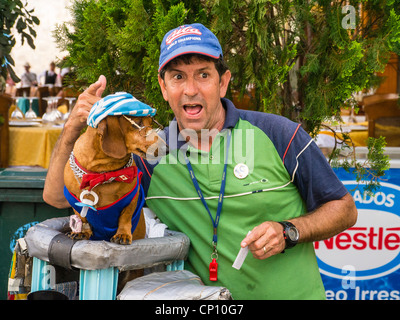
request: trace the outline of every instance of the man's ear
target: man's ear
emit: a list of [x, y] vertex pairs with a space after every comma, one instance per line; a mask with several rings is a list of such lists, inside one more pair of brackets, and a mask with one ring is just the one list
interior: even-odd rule
[[166, 88], [165, 81], [160, 77], [162, 76], [158, 75], [158, 80], [163, 96], [164, 100], [167, 101], [168, 101], [168, 96]]
[[225, 97], [228, 87], [231, 78], [231, 74], [230, 70], [228, 70], [221, 76], [220, 83], [220, 96], [221, 98]]
[[99, 123], [97, 131], [100, 137], [100, 146], [105, 154], [113, 158], [120, 159], [124, 157], [127, 153], [127, 150], [123, 133], [119, 122], [118, 117], [112, 116], [108, 116]]

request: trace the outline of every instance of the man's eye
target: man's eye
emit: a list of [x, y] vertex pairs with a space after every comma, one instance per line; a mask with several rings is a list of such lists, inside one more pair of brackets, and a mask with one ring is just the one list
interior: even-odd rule
[[176, 74], [174, 77], [174, 79], [178, 80], [182, 79], [182, 75], [180, 74]]
[[201, 74], [202, 79], [203, 78], [207, 78], [208, 76], [208, 74], [204, 72], [202, 73]]

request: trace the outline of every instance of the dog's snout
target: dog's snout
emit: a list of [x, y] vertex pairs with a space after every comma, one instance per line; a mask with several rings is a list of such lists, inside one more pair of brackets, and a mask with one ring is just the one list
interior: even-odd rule
[[157, 141], [150, 146], [148, 150], [149, 152], [151, 149], [151, 152], [154, 156], [159, 158], [168, 154], [169, 150], [169, 148], [164, 139], [162, 139], [159, 135]]

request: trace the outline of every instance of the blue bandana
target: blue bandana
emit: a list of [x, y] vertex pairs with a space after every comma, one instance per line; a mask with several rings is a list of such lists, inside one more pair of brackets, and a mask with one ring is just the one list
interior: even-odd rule
[[108, 116], [127, 115], [138, 117], [141, 116], [154, 116], [157, 110], [140, 101], [135, 98], [130, 94], [125, 92], [117, 92], [117, 93], [109, 95], [98, 101], [93, 105], [90, 111], [89, 116], [87, 120], [87, 124], [92, 127], [96, 129], [101, 120], [102, 120]]

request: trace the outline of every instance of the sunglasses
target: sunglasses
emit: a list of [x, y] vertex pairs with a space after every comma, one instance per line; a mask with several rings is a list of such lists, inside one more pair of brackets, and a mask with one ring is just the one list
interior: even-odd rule
[[142, 137], [146, 137], [150, 135], [154, 131], [157, 133], [164, 129], [164, 127], [158, 122], [153, 118], [151, 116], [147, 116], [145, 117], [150, 117], [152, 121], [152, 126], [141, 126], [138, 124], [132, 119], [124, 115], [123, 116], [124, 118], [129, 121], [132, 125], [138, 129], [139, 133]]

